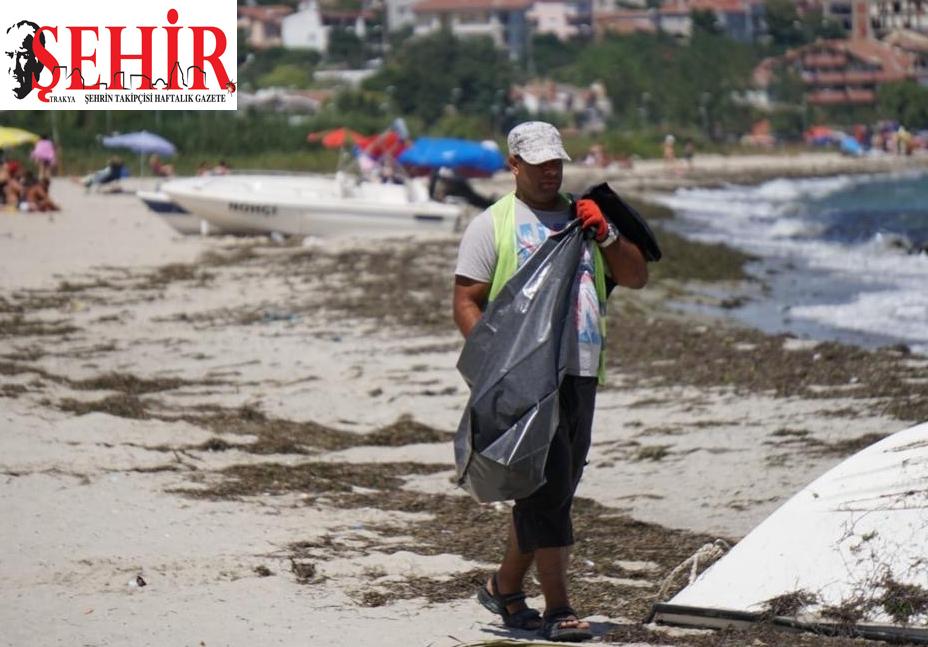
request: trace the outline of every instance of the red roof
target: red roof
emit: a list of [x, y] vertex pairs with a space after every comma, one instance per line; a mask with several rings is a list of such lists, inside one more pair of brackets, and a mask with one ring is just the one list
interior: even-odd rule
[[[793, 62], [800, 58], [805, 72], [815, 78], [822, 77], [829, 78], [829, 73], [853, 76], [859, 74], [858, 78], [882, 82], [905, 79], [910, 75], [914, 62], [913, 54], [898, 51], [885, 43], [874, 40], [855, 39], [855, 40], [825, 40], [788, 51], [779, 61]], [[868, 70], [849, 70], [848, 66], [852, 64], [852, 59], [863, 62], [874, 69]]]
[[913, 54], [898, 51], [886, 43], [874, 40], [854, 39], [821, 41], [792, 50], [777, 59], [767, 59], [754, 69], [755, 86], [768, 87], [775, 66], [802, 62], [801, 72], [804, 83], [811, 91], [806, 95], [810, 103], [821, 105], [850, 104], [871, 104], [874, 100], [873, 88], [881, 84], [901, 80], [912, 77], [915, 59]]
[[594, 26], [598, 29], [615, 33], [626, 34], [638, 32], [657, 32], [653, 14], [647, 10], [617, 10], [596, 15]]
[[910, 52], [928, 53], [928, 35], [909, 30], [896, 30], [884, 39], [884, 42]]
[[741, 14], [745, 13], [754, 5], [760, 4], [762, 0], [672, 0], [662, 4], [658, 11], [664, 15], [687, 15], [693, 11], [711, 11], [719, 13], [732, 13]]
[[364, 9], [352, 10], [322, 9], [320, 13], [323, 19], [334, 20], [355, 20], [360, 17], [366, 20], [370, 20], [374, 17], [374, 13], [372, 11]]
[[804, 67], [825, 68], [841, 68], [847, 65], [847, 56], [843, 54], [825, 53], [808, 53], [803, 55], [802, 59]]
[[238, 16], [266, 22], [269, 21], [279, 21], [284, 17], [293, 12], [292, 6], [284, 5], [259, 5], [255, 6], [238, 6]]
[[752, 3], [741, 0], [693, 0], [690, 4], [691, 10], [698, 11], [712, 11], [726, 13], [743, 13], [747, 11]]
[[873, 40], [850, 40], [845, 42], [848, 53], [860, 59], [872, 64], [881, 66], [884, 72], [899, 79], [905, 78], [913, 63], [911, 55], [895, 51], [887, 44]]
[[688, 16], [690, 12], [689, 6], [684, 2], [676, 1], [678, 2], [668, 2], [663, 4], [659, 7], [658, 12], [663, 15], [684, 15]]
[[534, 0], [423, 0], [413, 5], [413, 11], [417, 13], [433, 13], [438, 12], [459, 13], [474, 10], [526, 10], [533, 5]]

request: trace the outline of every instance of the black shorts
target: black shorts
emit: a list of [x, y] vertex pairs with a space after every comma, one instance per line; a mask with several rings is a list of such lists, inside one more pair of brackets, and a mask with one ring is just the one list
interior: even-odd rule
[[516, 500], [513, 510], [513, 520], [519, 548], [522, 553], [529, 553], [539, 548], [570, 546], [574, 543], [571, 516], [571, 508], [574, 494], [580, 480], [589, 450], [597, 384], [596, 377], [580, 377], [567, 375], [560, 389], [560, 421], [551, 445], [545, 467], [546, 483], [528, 497]]

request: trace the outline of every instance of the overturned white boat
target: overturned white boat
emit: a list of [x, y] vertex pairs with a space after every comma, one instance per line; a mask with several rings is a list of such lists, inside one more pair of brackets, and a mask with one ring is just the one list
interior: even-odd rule
[[383, 183], [359, 179], [341, 171], [333, 176], [311, 175], [238, 174], [180, 179], [164, 183], [160, 190], [180, 207], [224, 231], [263, 234], [275, 232], [288, 235], [309, 236], [358, 235], [381, 236], [386, 234], [431, 232], [450, 233], [456, 229], [463, 211], [462, 205], [441, 203], [430, 199], [426, 183], [417, 179], [408, 179], [402, 184]]
[[891, 435], [852, 456], [804, 488], [745, 537], [727, 554], [666, 603], [654, 604], [653, 619], [660, 623], [702, 627], [721, 627], [763, 621], [791, 628], [928, 644], [928, 422]]

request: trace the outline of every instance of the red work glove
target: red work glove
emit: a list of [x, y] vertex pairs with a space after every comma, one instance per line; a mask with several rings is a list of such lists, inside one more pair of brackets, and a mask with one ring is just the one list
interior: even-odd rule
[[592, 199], [582, 199], [577, 202], [576, 215], [581, 221], [581, 225], [582, 229], [591, 231], [593, 236], [597, 241], [601, 241], [605, 239], [608, 233], [608, 224], [606, 219], [599, 207]]

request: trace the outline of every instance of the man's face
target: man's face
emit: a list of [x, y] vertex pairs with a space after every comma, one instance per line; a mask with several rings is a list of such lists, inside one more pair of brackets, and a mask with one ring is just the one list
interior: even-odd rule
[[33, 76], [41, 72], [43, 66], [38, 62], [31, 48], [34, 31], [27, 25], [11, 27], [2, 37], [2, 48], [0, 48], [0, 58], [2, 58], [3, 80], [17, 98], [22, 99], [32, 91]]
[[516, 156], [509, 159], [515, 174], [517, 187], [522, 195], [528, 198], [536, 204], [544, 204], [557, 201], [563, 178], [563, 162], [560, 158], [533, 165]]

